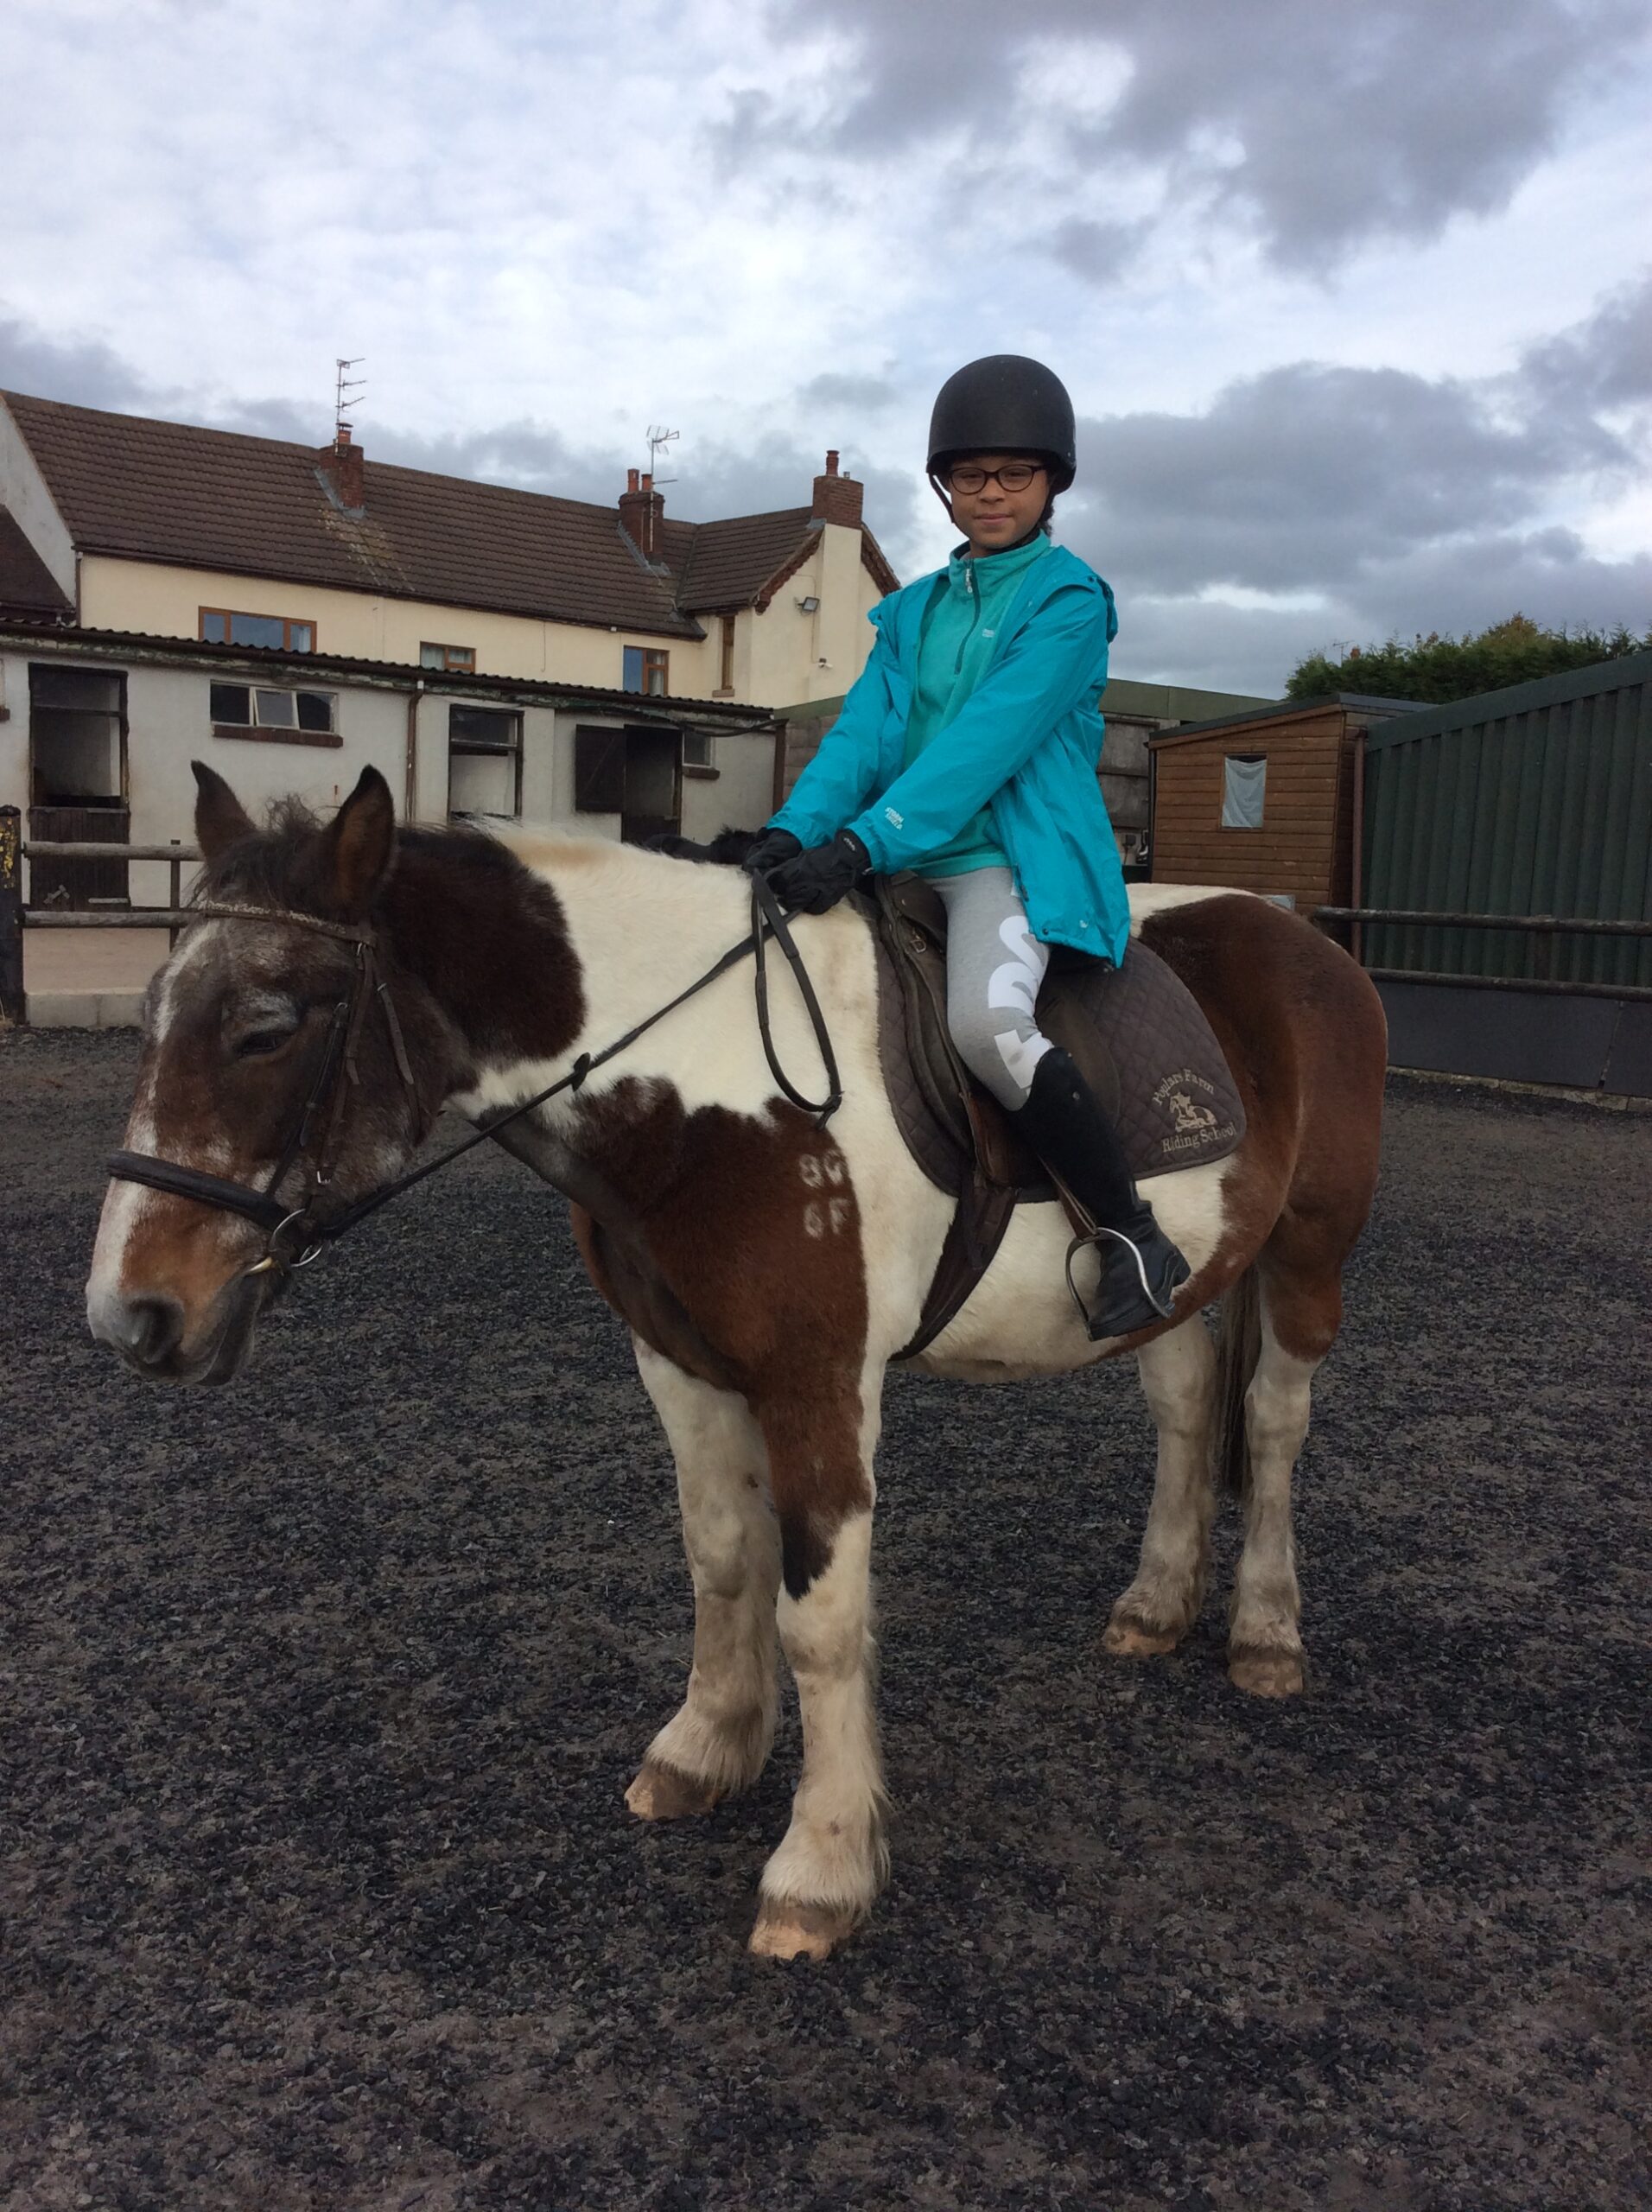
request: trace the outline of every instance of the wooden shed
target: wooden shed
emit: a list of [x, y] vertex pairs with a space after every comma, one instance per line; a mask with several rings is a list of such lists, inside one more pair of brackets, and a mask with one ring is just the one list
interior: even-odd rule
[[1359, 756], [1365, 734], [1374, 724], [1417, 709], [1401, 701], [1339, 695], [1163, 731], [1147, 741], [1152, 766], [1151, 874], [1158, 882], [1224, 885], [1290, 899], [1306, 916], [1322, 904], [1345, 905], [1352, 899]]

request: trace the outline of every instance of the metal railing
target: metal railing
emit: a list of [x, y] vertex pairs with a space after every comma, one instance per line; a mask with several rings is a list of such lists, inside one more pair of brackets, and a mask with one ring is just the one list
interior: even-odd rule
[[[22, 839], [21, 810], [14, 806], [0, 807], [0, 1021], [21, 1025], [28, 1017], [23, 971], [24, 930], [167, 929], [172, 942], [192, 917], [183, 903], [182, 871], [202, 859], [199, 849], [175, 840], [162, 845]], [[22, 861], [106, 860], [167, 864], [169, 870], [168, 902], [166, 906], [86, 909], [24, 904], [22, 894]]]
[[1376, 907], [1319, 906], [1313, 912], [1316, 925], [1348, 925], [1355, 957], [1361, 957], [1362, 925], [1369, 923], [1400, 926], [1497, 930], [1527, 933], [1537, 938], [1540, 950], [1534, 960], [1545, 971], [1531, 977], [1496, 976], [1380, 966], [1368, 968], [1375, 979], [1460, 985], [1467, 988], [1551, 992], [1621, 999], [1652, 999], [1652, 988], [1642, 985], [1553, 979], [1547, 973], [1547, 947], [1554, 936], [1569, 934], [1606, 938], [1652, 939], [1652, 920], [1556, 917], [1550, 915], [1491, 914]]

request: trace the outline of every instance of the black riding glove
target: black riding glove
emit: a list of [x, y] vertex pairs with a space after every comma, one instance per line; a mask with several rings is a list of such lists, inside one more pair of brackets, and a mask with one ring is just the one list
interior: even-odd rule
[[804, 849], [801, 842], [793, 834], [780, 829], [769, 828], [760, 832], [748, 850], [741, 865], [747, 873], [766, 876], [772, 869], [800, 855]]
[[814, 848], [784, 863], [769, 877], [770, 889], [791, 912], [824, 913], [851, 891], [861, 876], [871, 868], [871, 860], [866, 848], [853, 832], [844, 829], [827, 845]]

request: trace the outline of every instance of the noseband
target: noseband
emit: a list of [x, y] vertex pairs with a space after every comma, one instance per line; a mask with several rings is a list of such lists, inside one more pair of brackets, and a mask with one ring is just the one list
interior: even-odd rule
[[[824, 1015], [782, 910], [761, 877], [753, 876], [751, 933], [683, 991], [598, 1053], [580, 1055], [568, 1074], [423, 1165], [342, 1209], [318, 1217], [346, 1092], [358, 1082], [357, 1052], [366, 1014], [374, 1001], [381, 1007], [397, 1071], [414, 1104], [418, 1147], [428, 1130], [393, 1001], [381, 976], [375, 927], [334, 923], [296, 911], [204, 902], [190, 910], [199, 918], [245, 920], [297, 926], [356, 947], [356, 961], [348, 994], [335, 1007], [316, 1072], [295, 1128], [267, 1183], [261, 1189], [149, 1154], [122, 1150], [107, 1156], [109, 1176], [241, 1215], [267, 1232], [266, 1251], [245, 1273], [287, 1275], [308, 1265], [362, 1219], [564, 1090], [578, 1090], [592, 1071], [621, 1052], [656, 1024], [748, 956], [754, 959], [758, 1023], [768, 1065], [785, 1096], [823, 1128], [842, 1101], [842, 1084]], [[829, 1084], [825, 1099], [813, 1102], [794, 1087], [779, 1064], [771, 1032], [764, 947], [772, 934], [791, 965], [809, 1014]], [[295, 1208], [275, 1195], [293, 1166], [306, 1154], [318, 1124], [321, 1131], [303, 1201]]]

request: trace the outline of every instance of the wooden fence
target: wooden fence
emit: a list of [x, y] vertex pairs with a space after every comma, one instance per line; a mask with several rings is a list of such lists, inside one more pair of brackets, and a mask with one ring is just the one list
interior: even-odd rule
[[[27, 1019], [23, 959], [24, 930], [168, 929], [173, 939], [192, 917], [182, 903], [182, 870], [201, 860], [199, 849], [174, 841], [161, 846], [23, 839], [20, 810], [14, 806], [0, 807], [0, 1022], [21, 1024]], [[166, 906], [88, 910], [25, 904], [22, 894], [22, 863], [26, 861], [106, 861], [165, 862], [169, 868], [169, 896]]]

